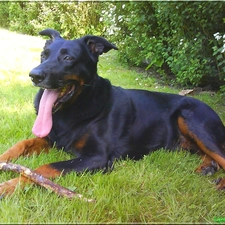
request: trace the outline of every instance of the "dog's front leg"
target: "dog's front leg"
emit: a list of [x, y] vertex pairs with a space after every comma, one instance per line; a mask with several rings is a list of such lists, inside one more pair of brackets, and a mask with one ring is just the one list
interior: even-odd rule
[[51, 147], [48, 142], [47, 139], [43, 138], [34, 138], [25, 140], [19, 142], [13, 146], [0, 156], [0, 162], [7, 162], [13, 160], [11, 159], [16, 159], [21, 156], [30, 155], [31, 155], [34, 153], [39, 154], [43, 151], [48, 152], [50, 147]]
[[[28, 178], [21, 176], [7, 181], [0, 184], [0, 196], [5, 196], [10, 195], [14, 192], [17, 187], [21, 189], [23, 189], [25, 186], [27, 184], [33, 182], [28, 179]], [[62, 171], [60, 171], [52, 167], [51, 168], [51, 164], [46, 164], [34, 170], [34, 172], [35, 172], [45, 177], [46, 178], [55, 178], [59, 176], [60, 176]]]
[[[98, 169], [105, 169], [107, 166], [107, 161], [105, 157], [98, 155], [100, 156], [92, 156], [86, 157], [88, 156], [81, 157], [74, 159], [66, 161], [57, 162], [41, 166], [33, 171], [47, 178], [55, 178], [70, 172], [79, 172], [90, 171], [94, 171]], [[20, 189], [24, 188], [26, 184], [31, 182], [30, 180], [22, 176], [18, 177], [20, 178], [15, 178], [0, 184], [0, 195], [6, 196], [12, 194], [15, 190], [18, 185]]]
[[[39, 154], [43, 151], [48, 152], [51, 146], [49, 144], [46, 138], [33, 138], [33, 139], [29, 139], [21, 141], [16, 144], [1, 155], [0, 156], [0, 162], [7, 162], [17, 158], [21, 156], [30, 155], [35, 154], [33, 153]], [[12, 179], [3, 183], [0, 184], [0, 195], [4, 194], [5, 195], [13, 193], [18, 184], [20, 184], [21, 188], [26, 185], [26, 183], [30, 181], [24, 177], [20, 176], [22, 177]]]

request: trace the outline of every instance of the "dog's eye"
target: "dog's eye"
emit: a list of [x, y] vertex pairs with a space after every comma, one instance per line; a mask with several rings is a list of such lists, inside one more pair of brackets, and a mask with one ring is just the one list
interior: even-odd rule
[[41, 54], [41, 64], [44, 60], [45, 62], [46, 56], [43, 51]]
[[51, 52], [47, 49], [45, 49], [42, 53], [43, 55], [47, 57], [50, 53]]
[[65, 56], [63, 59], [67, 61], [71, 61], [75, 59], [74, 58], [70, 56]]

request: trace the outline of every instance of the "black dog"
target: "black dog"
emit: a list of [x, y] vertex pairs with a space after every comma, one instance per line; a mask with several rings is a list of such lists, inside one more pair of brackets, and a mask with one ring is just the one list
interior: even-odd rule
[[[74, 153], [76, 158], [66, 161], [52, 163], [39, 167], [35, 171], [48, 178], [52, 178], [72, 171], [79, 172], [111, 168], [115, 159], [127, 157], [138, 159], [160, 148], [171, 150], [182, 148], [197, 152], [202, 156], [203, 164], [195, 170], [204, 174], [213, 173], [221, 167], [225, 168], [225, 153], [224, 149], [225, 139], [225, 128], [217, 114], [206, 104], [193, 98], [172, 94], [152, 92], [141, 90], [128, 90], [113, 86], [105, 79], [97, 75], [97, 64], [99, 55], [107, 52], [112, 49], [118, 50], [115, 46], [103, 38], [95, 36], [87, 36], [74, 40], [64, 40], [56, 30], [47, 29], [39, 33], [51, 37], [46, 43], [41, 56], [41, 64], [30, 72], [30, 76], [34, 85], [40, 88], [35, 100], [35, 107], [38, 114], [32, 131], [38, 138], [21, 141], [0, 156], [0, 161], [8, 161], [23, 155], [29, 155], [35, 152], [47, 151], [55, 144], [57, 148]], [[12, 193], [18, 181], [18, 177], [0, 185], [0, 192]], [[221, 179], [216, 187], [222, 190], [225, 186], [225, 179]], [[23, 177], [24, 183], [28, 180]]]

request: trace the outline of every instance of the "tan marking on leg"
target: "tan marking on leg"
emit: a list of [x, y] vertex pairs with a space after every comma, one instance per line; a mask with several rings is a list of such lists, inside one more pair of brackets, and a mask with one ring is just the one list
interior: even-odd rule
[[195, 172], [200, 173], [202, 173], [202, 170], [205, 168], [212, 166], [212, 162], [215, 162], [217, 167], [217, 171], [216, 169], [217, 172], [220, 168], [219, 164], [212, 159], [209, 155], [201, 153], [201, 158], [203, 162], [202, 163], [195, 171]]
[[77, 151], [82, 150], [82, 148], [86, 145], [87, 137], [88, 139], [88, 134], [83, 135], [77, 142], [76, 140], [74, 147], [75, 145], [76, 150], [79, 150]]
[[[13, 194], [13, 193], [17, 187], [21, 189], [22, 189], [29, 183], [33, 183], [28, 178], [21, 176], [7, 181], [0, 184], [0, 195], [4, 195], [4, 196]], [[46, 164], [34, 170], [34, 172], [35, 172], [47, 178], [54, 178], [59, 177], [62, 173], [62, 171], [59, 171], [55, 169], [48, 164]]]
[[30, 155], [35, 154], [33, 153], [40, 154], [42, 151], [47, 152], [48, 152], [50, 147], [48, 142], [46, 139], [42, 138], [35, 138], [31, 139], [25, 140], [19, 142], [9, 149], [4, 153], [1, 155], [0, 156], [0, 162], [5, 162], [9, 161], [13, 159], [16, 159], [21, 156]]
[[21, 188], [22, 189], [26, 186], [24, 185], [30, 181], [26, 179], [28, 178], [26, 178], [21, 176], [22, 177], [15, 178], [7, 181], [0, 184], [0, 197], [1, 195], [5, 196], [13, 194], [13, 193], [17, 187]]
[[60, 176], [60, 174], [61, 176], [63, 171], [60, 171], [54, 168], [49, 164], [47, 164], [42, 166], [41, 166], [34, 170], [34, 172], [35, 172], [45, 177], [46, 178], [55, 178]]
[[189, 130], [187, 125], [182, 117], [179, 117], [178, 120], [178, 125], [182, 134], [185, 136], [186, 135], [190, 137], [191, 139], [195, 140], [196, 144], [200, 149], [202, 151], [211, 158], [215, 161], [225, 170], [225, 158], [222, 157], [212, 151], [209, 150], [202, 142], [202, 141], [197, 138], [195, 134], [194, 134]]
[[180, 130], [183, 135], [188, 134], [189, 134], [189, 129], [188, 131], [187, 124], [186, 125], [185, 121], [182, 117], [178, 117], [178, 125]]
[[216, 188], [219, 190], [224, 190], [225, 188], [225, 178], [224, 178], [220, 180], [217, 184]]
[[225, 159], [221, 156], [211, 151], [204, 146], [203, 143], [201, 143], [203, 151], [208, 155], [214, 160], [225, 170]]
[[183, 149], [191, 149], [192, 146], [191, 145], [190, 141], [187, 140], [184, 136], [180, 135], [180, 147]]

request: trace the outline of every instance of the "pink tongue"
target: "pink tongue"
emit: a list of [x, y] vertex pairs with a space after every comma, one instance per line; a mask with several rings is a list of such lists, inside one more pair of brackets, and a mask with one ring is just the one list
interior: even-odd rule
[[59, 94], [60, 93], [56, 90], [49, 90], [45, 89], [42, 96], [39, 106], [38, 114], [35, 122], [33, 126], [32, 131], [34, 135], [41, 138], [46, 136], [50, 133], [52, 126], [53, 122], [52, 121], [52, 109], [53, 105], [57, 99]]

